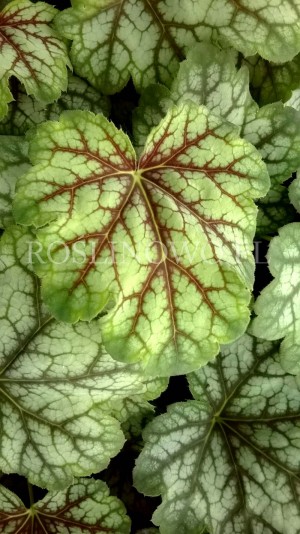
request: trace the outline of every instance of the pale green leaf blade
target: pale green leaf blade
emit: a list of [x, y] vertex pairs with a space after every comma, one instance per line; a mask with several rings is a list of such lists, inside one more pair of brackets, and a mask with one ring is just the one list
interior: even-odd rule
[[155, 0], [150, 3], [146, 0], [88, 0], [83, 4], [77, 0], [72, 0], [72, 8], [66, 10], [56, 18], [57, 27], [62, 35], [72, 40], [71, 59], [78, 74], [105, 93], [113, 93], [122, 89], [131, 76], [138, 90], [145, 88], [152, 83], [159, 82], [169, 85], [178, 65], [178, 61], [197, 41], [226, 41], [246, 55], [251, 55], [258, 52], [267, 59], [281, 62], [291, 60], [300, 50], [299, 28], [300, 6], [299, 0], [284, 0], [283, 3], [270, 6], [267, 0], [261, 1], [259, 6], [250, 4], [244, 0], [238, 4], [232, 0], [208, 0], [202, 3], [195, 0], [186, 0], [184, 4], [179, 0]]
[[142, 94], [139, 105], [133, 117], [134, 135], [138, 146], [144, 144], [148, 135], [153, 127], [157, 125], [164, 116], [171, 105], [178, 104], [190, 100], [199, 105], [205, 105], [214, 113], [238, 126], [242, 126], [251, 106], [256, 112], [257, 106], [250, 96], [249, 87], [249, 75], [246, 67], [237, 70], [235, 62], [235, 53], [231, 50], [221, 50], [216, 46], [206, 43], [200, 43], [187, 53], [187, 59], [180, 64], [178, 73], [169, 90], [159, 85], [149, 87]]
[[33, 97], [27, 95], [23, 87], [19, 84], [15, 92], [15, 102], [10, 106], [8, 115], [0, 122], [0, 133], [6, 135], [24, 135], [31, 128], [47, 120], [57, 120], [64, 110], [74, 110], [79, 109], [91, 111], [95, 113], [103, 113], [106, 117], [109, 113], [110, 107], [108, 98], [102, 95], [83, 80], [73, 75], [69, 75], [67, 92], [63, 92], [59, 100], [46, 106], [41, 102], [36, 101]]
[[106, 467], [111, 457], [118, 453], [124, 442], [119, 421], [112, 415], [124, 398], [141, 394], [145, 390], [139, 368], [117, 363], [103, 349], [98, 321], [72, 326], [57, 322], [45, 311], [40, 300], [39, 283], [31, 271], [32, 246], [35, 242], [34, 236], [19, 227], [11, 227], [1, 239], [1, 285], [0, 328], [1, 332], [0, 351], [0, 407], [1, 432], [0, 441], [0, 469], [6, 473], [17, 473], [27, 476], [31, 482], [43, 487], [59, 489], [71, 483], [74, 477], [89, 475]]
[[295, 89], [292, 93], [291, 97], [286, 103], [286, 105], [292, 107], [298, 111], [300, 111], [300, 89]]
[[99, 480], [93, 480], [81, 479], [64, 491], [48, 493], [44, 499], [36, 503], [28, 510], [19, 498], [13, 493], [0, 485], [0, 525], [2, 534], [14, 534], [18, 532], [24, 534], [41, 534], [59, 532], [63, 534], [100, 534], [104, 532], [109, 532], [117, 534], [130, 534], [130, 521], [126, 514], [125, 507], [118, 498], [109, 495], [109, 491], [105, 483]]
[[0, 79], [0, 118], [5, 117], [8, 112], [9, 109], [8, 104], [13, 101], [13, 96], [9, 88], [8, 84], [8, 80], [7, 76], [4, 76], [0, 69], [1, 76]]
[[[94, 86], [106, 94], [112, 94], [121, 90], [126, 85], [131, 75], [138, 90], [144, 88], [160, 79], [164, 84], [170, 82], [177, 68], [178, 56], [182, 53], [169, 29], [165, 33], [163, 16], [160, 12], [158, 2], [150, 3], [144, 0], [104, 0], [100, 2], [96, 0], [88, 0], [84, 6], [77, 0], [71, 3], [73, 7], [64, 11], [56, 17], [56, 26], [62, 35], [73, 41], [70, 53], [71, 60], [77, 74], [86, 79]], [[189, 0], [190, 5], [194, 3]]]
[[69, 62], [66, 46], [50, 25], [57, 11], [52, 7], [43, 2], [33, 3], [27, 0], [13, 0], [0, 12], [0, 47], [1, 77], [3, 81], [0, 86], [1, 92], [1, 101], [8, 98], [8, 88], [7, 83], [10, 76], [15, 76], [24, 84], [26, 92], [45, 104], [56, 100], [67, 86], [67, 66]]
[[300, 55], [297, 55], [292, 61], [277, 64], [269, 62], [258, 56], [249, 57], [244, 60], [244, 64], [248, 67], [250, 74], [251, 93], [260, 106], [266, 105], [278, 101], [286, 102], [291, 98], [293, 90], [298, 88], [300, 84]]
[[219, 343], [229, 342], [245, 331], [249, 318], [248, 306], [253, 278], [254, 263], [252, 252], [257, 210], [252, 199], [266, 194], [269, 184], [267, 172], [256, 150], [249, 144], [239, 138], [233, 126], [210, 114], [206, 108], [190, 103], [173, 109], [151, 134], [137, 168], [133, 149], [127, 136], [102, 117], [82, 112], [66, 112], [58, 123], [47, 123], [41, 126], [31, 144], [31, 157], [35, 167], [20, 179], [14, 212], [19, 222], [43, 227], [37, 232], [42, 251], [35, 265], [36, 272], [43, 278], [43, 296], [56, 317], [66, 321], [89, 320], [108, 305], [109, 311], [101, 321], [103, 339], [108, 352], [115, 358], [126, 361], [141, 360], [148, 374], [168, 376], [197, 368], [217, 353]]
[[15, 494], [6, 488], [2, 485], [0, 485], [0, 520], [1, 532], [4, 534], [15, 534], [18, 530], [23, 529], [24, 534], [31, 534], [30, 530], [31, 526], [28, 512], [20, 498]]
[[243, 128], [243, 137], [256, 146], [267, 166], [269, 174], [271, 178], [271, 186], [277, 184], [282, 184], [300, 165], [300, 155], [299, 151], [300, 135], [300, 113], [289, 107], [285, 107], [282, 103], [275, 103], [263, 107], [258, 110], [255, 117], [251, 120], [247, 119]]
[[[271, 186], [270, 190], [264, 199], [258, 203], [261, 212], [258, 217], [258, 232], [261, 236], [271, 214], [271, 226], [267, 233], [276, 231], [281, 225], [289, 221], [292, 214], [291, 209], [281, 184], [289, 178], [293, 171], [299, 168], [300, 164], [300, 153], [299, 149], [300, 137], [300, 112], [290, 107], [285, 106], [280, 102], [267, 105], [258, 110], [255, 115], [247, 117], [244, 125], [242, 134], [245, 138], [256, 146], [267, 166], [271, 181]], [[279, 203], [278, 212], [276, 208], [277, 201]]]
[[262, 291], [255, 304], [254, 310], [257, 315], [251, 326], [252, 333], [256, 336], [271, 340], [284, 338], [280, 350], [281, 362], [285, 369], [296, 374], [300, 374], [300, 358], [299, 354], [300, 336], [300, 223], [291, 223], [279, 229], [279, 235], [272, 239], [268, 253], [269, 270], [275, 279]]
[[150, 86], [142, 95], [139, 106], [134, 116], [134, 131], [136, 143], [139, 150], [149, 129], [155, 125], [171, 104], [192, 100], [196, 103], [205, 105], [215, 113], [224, 117], [242, 128], [242, 136], [255, 145], [266, 163], [271, 180], [271, 191], [259, 204], [260, 210], [258, 215], [257, 230], [258, 235], [274, 232], [283, 224], [290, 221], [293, 213], [286, 194], [280, 184], [289, 178], [290, 174], [297, 169], [300, 164], [300, 153], [298, 149], [300, 140], [300, 114], [291, 108], [285, 106], [281, 103], [272, 104], [259, 109], [250, 96], [249, 92], [247, 72], [243, 69], [237, 70], [234, 59], [228, 51], [220, 52], [216, 46], [202, 44], [195, 47], [181, 64], [176, 78], [169, 90], [160, 86]]
[[0, 144], [1, 148], [0, 155], [0, 228], [5, 228], [13, 222], [13, 219], [11, 211], [12, 207], [12, 202], [15, 191], [15, 185], [18, 178], [30, 168], [30, 163], [28, 157], [28, 144], [23, 137], [11, 136], [0, 136]]
[[300, 4], [299, 0], [283, 0], [279, 2], [270, 2], [266, 0], [251, 3], [247, 0], [210, 0], [208, 6], [202, 7], [207, 9], [205, 20], [217, 26], [219, 31], [231, 44], [235, 48], [247, 56], [257, 53], [267, 60], [281, 63], [292, 59], [299, 51], [299, 29]]
[[162, 503], [156, 510], [152, 519], [162, 534], [172, 534], [177, 531], [188, 534], [200, 534], [206, 526], [210, 534], [259, 534], [266, 533], [297, 534], [300, 528], [300, 474], [299, 470], [300, 404], [299, 385], [295, 377], [285, 374], [277, 360], [277, 344], [255, 339], [247, 334], [234, 343], [222, 349], [222, 353], [216, 360], [189, 376], [190, 387], [196, 400], [171, 405], [167, 413], [154, 419], [143, 432], [145, 446], [137, 462], [134, 472], [134, 483], [138, 490], [148, 495], [162, 495]]
[[235, 52], [232, 50], [221, 50], [216, 46], [206, 43], [202, 43], [197, 45], [187, 53], [187, 59], [181, 63], [178, 73], [171, 87], [172, 96], [173, 102], [177, 104], [185, 100], [190, 99], [199, 105], [203, 104], [215, 114], [220, 116], [238, 126], [242, 126], [245, 120], [245, 113], [249, 106], [257, 107], [250, 94], [249, 89], [249, 75], [246, 67], [242, 67], [237, 70]]
[[[300, 212], [300, 180], [299, 176], [298, 176], [293, 180], [293, 181], [289, 187], [289, 197], [290, 201], [298, 212], [299, 214]], [[297, 176], [299, 173], [300, 172], [297, 172]]]

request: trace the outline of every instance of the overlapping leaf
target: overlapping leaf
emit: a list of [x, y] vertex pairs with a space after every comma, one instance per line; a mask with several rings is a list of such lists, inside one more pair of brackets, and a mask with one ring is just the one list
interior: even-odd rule
[[292, 94], [290, 98], [286, 103], [287, 106], [292, 107], [298, 111], [300, 111], [300, 89], [294, 89], [296, 90], [292, 91]]
[[300, 472], [299, 468], [300, 442], [300, 388], [295, 377], [286, 374], [276, 359], [277, 344], [255, 339], [246, 334], [232, 345], [223, 348], [222, 353], [217, 359], [189, 377], [190, 388], [196, 400], [170, 405], [167, 414], [158, 417], [150, 423], [144, 432], [145, 447], [138, 459], [134, 474], [135, 484], [138, 490], [148, 495], [162, 495], [162, 503], [154, 513], [153, 522], [159, 526], [162, 534], [181, 532], [191, 534], [200, 534], [206, 525], [211, 534], [269, 533], [296, 534], [300, 531]]
[[300, 155], [299, 151], [300, 135], [300, 113], [290, 107], [286, 107], [281, 103], [275, 103], [263, 107], [258, 110], [255, 117], [251, 120], [247, 120], [243, 128], [243, 136], [249, 141], [254, 144], [261, 154], [263, 159], [267, 165], [271, 180], [271, 186], [282, 183], [289, 178], [293, 171], [296, 171], [300, 164]]
[[[252, 118], [248, 117], [243, 128], [242, 134], [245, 138], [256, 146], [267, 166], [271, 181], [271, 187], [269, 192], [263, 200], [258, 203], [260, 208], [258, 216], [257, 229], [258, 234], [263, 235], [265, 232], [266, 223], [269, 217], [269, 212], [273, 213], [272, 219], [273, 223], [269, 231], [273, 231], [279, 228], [284, 222], [288, 222], [291, 213], [291, 209], [286, 201], [286, 191], [281, 186], [300, 165], [300, 153], [299, 149], [300, 135], [300, 112], [285, 106], [281, 103], [275, 103], [260, 108]], [[274, 212], [274, 201], [279, 203], [279, 209]]]
[[0, 525], [2, 534], [52, 534], [56, 533], [69, 534], [100, 534], [104, 532], [119, 534], [130, 534], [130, 520], [126, 515], [124, 506], [117, 498], [109, 495], [109, 491], [105, 483], [101, 481], [81, 479], [66, 490], [47, 494], [45, 498], [27, 509], [17, 495], [0, 485]]
[[[292, 216], [293, 211], [288, 202], [286, 190], [280, 186], [300, 164], [300, 153], [298, 149], [300, 141], [300, 113], [280, 103], [269, 105], [259, 109], [250, 96], [247, 71], [243, 68], [237, 71], [233, 58], [228, 51], [221, 53], [215, 46], [202, 44], [195, 47], [188, 55], [187, 60], [181, 63], [178, 74], [170, 90], [160, 85], [150, 86], [141, 97], [139, 106], [134, 116], [134, 133], [136, 145], [139, 151], [151, 128], [155, 126], [170, 106], [188, 100], [192, 100], [199, 105], [204, 104], [215, 113], [231, 121], [242, 129], [242, 135], [257, 147], [266, 163], [271, 180], [271, 188], [270, 192], [259, 205], [257, 228], [258, 235], [274, 232]], [[271, 222], [270, 227], [266, 233], [266, 225]]]
[[203, 43], [195, 46], [187, 55], [187, 59], [180, 64], [178, 73], [169, 90], [165, 87], [157, 84], [149, 87], [142, 94], [139, 105], [134, 115], [133, 121], [135, 142], [138, 147], [143, 146], [148, 135], [153, 127], [157, 125], [165, 115], [170, 106], [189, 100], [199, 105], [205, 105], [214, 113], [240, 127], [244, 124], [246, 115], [251, 107], [256, 112], [257, 106], [251, 98], [249, 90], [249, 75], [246, 67], [237, 70], [233, 51], [223, 51], [211, 44]]
[[131, 75], [137, 88], [146, 88], [150, 83], [159, 82], [169, 84], [176, 70], [179, 58], [197, 41], [224, 39], [247, 56], [258, 52], [267, 59], [281, 62], [291, 60], [300, 51], [300, 0], [285, 0], [279, 4], [271, 5], [265, 0], [261, 1], [259, 6], [250, 4], [244, 0], [238, 2], [231, 0], [209, 0], [204, 3], [197, 0], [186, 0], [184, 6], [180, 0], [157, 0], [149, 2], [145, 0], [88, 0], [83, 3], [79, 0], [72, 0], [72, 6], [57, 17], [57, 25], [62, 34], [73, 41], [71, 52], [71, 59], [77, 72], [106, 93], [113, 93], [124, 87]]
[[290, 201], [288, 188], [282, 185], [274, 183], [266, 196], [266, 197], [258, 202], [259, 210], [257, 220], [256, 234], [258, 237], [271, 236], [277, 233], [278, 229], [285, 224], [294, 221], [297, 214], [293, 206]]
[[260, 106], [266, 105], [275, 102], [280, 101], [285, 102], [291, 98], [292, 91], [300, 86], [300, 55], [296, 56], [293, 61], [277, 64], [271, 63], [257, 56], [246, 58], [243, 63], [248, 66], [250, 73], [250, 81], [252, 89], [252, 94]]
[[18, 227], [13, 227], [1, 238], [1, 296], [0, 319], [1, 340], [0, 381], [0, 469], [6, 473], [18, 473], [27, 476], [30, 481], [42, 487], [59, 489], [73, 482], [73, 477], [87, 475], [105, 468], [109, 461], [120, 449], [124, 441], [119, 421], [125, 419], [118, 413], [118, 420], [113, 416], [128, 396], [141, 394], [145, 389], [138, 368], [114, 362], [105, 352], [101, 343], [100, 329], [97, 322], [83, 323], [73, 326], [57, 323], [45, 310], [40, 300], [39, 283], [30, 270], [31, 256], [34, 250], [35, 238]]
[[23, 137], [17, 136], [0, 136], [0, 144], [1, 148], [0, 155], [0, 228], [4, 228], [12, 223], [12, 216], [11, 212], [12, 202], [15, 190], [15, 186], [17, 179], [29, 169], [30, 165], [28, 157], [28, 144]]
[[0, 89], [0, 117], [5, 115], [8, 110], [7, 105], [12, 99], [8, 89], [9, 77], [14, 76], [24, 84], [26, 92], [45, 104], [52, 102], [60, 96], [61, 92], [67, 88], [67, 67], [69, 63], [66, 46], [50, 25], [57, 10], [43, 2], [38, 2], [34, 4], [28, 0], [14, 0], [4, 7], [0, 14], [0, 76], [1, 80]]
[[289, 188], [289, 197], [290, 201], [298, 212], [300, 213], [300, 183], [299, 170], [296, 177], [291, 184]]
[[47, 120], [53, 120], [58, 119], [61, 113], [65, 110], [85, 109], [96, 113], [102, 113], [108, 116], [110, 107], [108, 98], [102, 95], [83, 80], [75, 76], [70, 75], [69, 78], [67, 91], [62, 94], [60, 99], [46, 107], [43, 103], [37, 101], [26, 93], [20, 83], [14, 92], [15, 100], [9, 108], [9, 113], [0, 123], [0, 134], [5, 135], [14, 135], [19, 136], [24, 135], [31, 128]]
[[178, 74], [170, 89], [159, 86], [153, 86], [148, 89], [141, 98], [140, 103], [134, 117], [134, 130], [136, 142], [139, 148], [152, 127], [156, 125], [170, 106], [190, 100], [199, 105], [205, 105], [213, 112], [223, 117], [241, 128], [242, 136], [256, 146], [267, 165], [271, 180], [271, 184], [275, 187], [289, 178], [292, 172], [300, 166], [300, 154], [298, 149], [300, 141], [300, 112], [280, 103], [271, 104], [259, 109], [250, 96], [248, 82], [248, 75], [245, 67], [237, 70], [233, 59], [228, 51], [221, 53], [216, 46], [203, 44], [195, 47], [188, 55], [187, 60], [181, 63]]
[[30, 152], [34, 167], [20, 180], [15, 207], [15, 214], [19, 222], [43, 227], [37, 233], [42, 247], [34, 269], [43, 279], [43, 297], [57, 318], [72, 322], [93, 317], [109, 304], [110, 310], [102, 322], [102, 334], [108, 352], [118, 359], [129, 361], [142, 360], [148, 374], [178, 374], [197, 368], [217, 353], [219, 342], [228, 342], [242, 333], [248, 322], [249, 289], [253, 282], [252, 241], [255, 229], [256, 209], [252, 199], [264, 195], [268, 187], [268, 176], [258, 154], [252, 146], [239, 138], [231, 125], [209, 114], [206, 108], [190, 104], [171, 109], [162, 123], [150, 134], [138, 165], [129, 139], [103, 117], [83, 112], [66, 112], [58, 123], [46, 123], [40, 127], [31, 144]]
[[293, 223], [285, 226], [279, 230], [279, 236], [275, 237], [271, 242], [268, 254], [269, 268], [274, 279], [262, 292], [256, 302], [254, 310], [257, 315], [252, 324], [252, 332], [256, 335], [271, 340], [284, 338], [280, 348], [281, 363], [288, 372], [300, 374], [300, 223]]
[[145, 381], [144, 385], [146, 390], [143, 394], [130, 396], [123, 399], [118, 402], [115, 400], [112, 407], [112, 412], [115, 417], [121, 421], [122, 425], [122, 429], [126, 437], [139, 436], [146, 422], [147, 422], [153, 418], [155, 411], [154, 405], [149, 402], [158, 398], [168, 385], [168, 378], [156, 378], [156, 379]]

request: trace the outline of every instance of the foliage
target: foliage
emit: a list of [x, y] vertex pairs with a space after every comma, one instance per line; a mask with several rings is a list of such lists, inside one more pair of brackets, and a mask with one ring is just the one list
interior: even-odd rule
[[[0, 0], [0, 445], [0, 529], [4, 534], [31, 533], [95, 534], [99, 532], [169, 534], [297, 534], [300, 530], [300, 299], [300, 180], [296, 174], [300, 164], [300, 0], [248, 2], [244, 0], [62, 0], [55, 8], [53, 0]], [[269, 249], [266, 257], [270, 273], [264, 282], [260, 277], [263, 270], [260, 247]]]

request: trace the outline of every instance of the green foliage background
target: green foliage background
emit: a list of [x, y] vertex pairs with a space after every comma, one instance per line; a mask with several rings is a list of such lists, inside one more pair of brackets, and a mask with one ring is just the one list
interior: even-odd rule
[[[298, 534], [300, 530], [300, 190], [297, 171], [300, 167], [300, 0], [249, 2], [245, 0], [83, 0], [61, 1], [1, 0], [0, 5], [0, 527], [3, 534], [56, 532], [91, 534], [99, 532], [169, 534]], [[121, 249], [115, 248], [111, 262], [111, 243], [121, 243], [131, 253], [124, 264]], [[201, 254], [191, 259], [185, 245], [200, 245]], [[182, 254], [174, 257], [165, 246], [176, 242]], [[139, 254], [152, 242], [151, 257]]]

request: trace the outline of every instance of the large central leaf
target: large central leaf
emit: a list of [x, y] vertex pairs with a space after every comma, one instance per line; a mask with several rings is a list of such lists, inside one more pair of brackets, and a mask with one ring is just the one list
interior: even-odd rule
[[15, 214], [19, 222], [43, 227], [38, 233], [39, 242], [35, 247], [36, 272], [43, 277], [43, 296], [57, 318], [71, 322], [94, 317], [106, 306], [113, 307], [103, 322], [103, 337], [108, 351], [117, 358], [131, 361], [142, 358], [151, 374], [181, 373], [196, 368], [217, 353], [219, 342], [226, 343], [243, 333], [249, 318], [248, 305], [253, 278], [252, 241], [255, 229], [256, 209], [252, 198], [266, 194], [268, 178], [264, 165], [254, 147], [238, 137], [234, 127], [209, 114], [206, 108], [189, 104], [173, 109], [149, 137], [140, 161], [136, 163], [134, 150], [127, 136], [118, 130], [103, 117], [84, 112], [66, 112], [58, 123], [50, 122], [42, 125], [31, 143], [30, 153], [34, 167], [21, 179], [16, 200]]
[[248, 56], [258, 51], [265, 58], [280, 62], [289, 60], [300, 51], [299, 23], [300, 7], [300, 0], [284, 0], [270, 4], [268, 0], [253, 3], [246, 0], [151, 0], [84, 0], [72, 0], [72, 7], [59, 14], [56, 20], [59, 29], [65, 37], [73, 40], [71, 51], [72, 62], [78, 73], [104, 92], [111, 93], [118, 91], [125, 85], [131, 75], [137, 88], [141, 89], [156, 81], [170, 83], [179, 59], [195, 42], [221, 38]]

